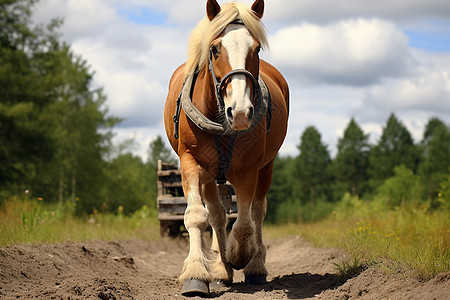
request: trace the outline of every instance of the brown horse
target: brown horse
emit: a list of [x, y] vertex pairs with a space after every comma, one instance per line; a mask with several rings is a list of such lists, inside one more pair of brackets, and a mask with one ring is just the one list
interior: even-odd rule
[[[183, 284], [182, 294], [187, 295], [197, 294], [208, 295], [210, 281], [214, 280], [231, 285], [233, 278], [233, 269], [244, 269], [246, 283], [264, 284], [268, 273], [265, 267], [266, 250], [262, 238], [262, 225], [267, 209], [266, 195], [270, 187], [274, 159], [286, 136], [289, 105], [289, 90], [285, 79], [273, 66], [259, 58], [259, 50], [267, 44], [266, 32], [260, 20], [264, 11], [264, 0], [256, 0], [251, 8], [238, 3], [225, 4], [221, 7], [216, 0], [208, 0], [206, 7], [207, 15], [194, 29], [190, 40], [188, 61], [175, 71], [170, 81], [164, 116], [166, 132], [172, 147], [179, 156], [184, 194], [189, 202], [183, 219], [190, 238], [190, 251], [185, 261], [180, 280]], [[226, 232], [226, 211], [220, 199], [217, 183], [222, 184], [227, 180], [235, 187], [237, 200], [238, 217], [227, 239]], [[209, 223], [213, 229], [213, 241], [211, 249], [206, 248], [203, 238], [203, 232]]]

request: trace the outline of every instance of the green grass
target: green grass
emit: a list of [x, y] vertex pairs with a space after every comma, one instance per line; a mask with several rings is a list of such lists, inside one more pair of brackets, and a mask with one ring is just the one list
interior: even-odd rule
[[0, 210], [0, 246], [8, 246], [26, 243], [30, 244], [51, 243], [71, 241], [75, 242], [98, 239], [103, 240], [126, 239], [137, 238], [149, 240], [159, 238], [159, 225], [155, 216], [155, 212], [145, 206], [130, 216], [125, 216], [119, 212], [118, 215], [97, 213], [81, 218], [73, 216], [73, 208], [69, 205], [62, 207], [58, 205], [48, 205], [37, 199], [21, 200], [14, 198], [4, 202]]
[[362, 267], [366, 265], [375, 265], [394, 273], [408, 273], [422, 280], [428, 280], [440, 273], [450, 271], [450, 215], [448, 210], [430, 212], [426, 206], [398, 207], [392, 210], [386, 208], [378, 202], [365, 202], [356, 198], [345, 199], [327, 220], [314, 223], [290, 224], [279, 226], [265, 226], [265, 232], [270, 236], [280, 236], [285, 234], [300, 235], [311, 241], [316, 247], [334, 247], [343, 249], [350, 254], [350, 260], [343, 262], [337, 266], [338, 271], [346, 272], [347, 269], [358, 269], [358, 265]]

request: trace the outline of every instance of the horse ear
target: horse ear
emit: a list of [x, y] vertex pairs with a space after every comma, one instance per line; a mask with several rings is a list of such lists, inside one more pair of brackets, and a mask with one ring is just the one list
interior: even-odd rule
[[263, 15], [264, 11], [264, 0], [256, 0], [252, 6], [252, 10], [254, 11], [257, 16], [257, 17], [261, 19]]
[[206, 9], [207, 11], [207, 15], [210, 21], [213, 20], [216, 15], [221, 11], [221, 7], [220, 6], [217, 2], [216, 0], [208, 0]]

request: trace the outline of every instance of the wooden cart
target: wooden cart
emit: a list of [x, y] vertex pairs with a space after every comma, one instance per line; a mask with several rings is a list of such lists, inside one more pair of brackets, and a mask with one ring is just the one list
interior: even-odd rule
[[[184, 213], [187, 206], [187, 202], [184, 196], [181, 179], [181, 172], [177, 165], [173, 164], [165, 163], [160, 160], [159, 159], [158, 164], [157, 176], [158, 192], [157, 200], [158, 218], [160, 222], [160, 230], [161, 236], [168, 236], [175, 237], [186, 231], [184, 227]], [[231, 227], [237, 217], [237, 207], [235, 191], [232, 185], [228, 183], [225, 185], [220, 185], [218, 186], [222, 202], [227, 211], [228, 226]]]

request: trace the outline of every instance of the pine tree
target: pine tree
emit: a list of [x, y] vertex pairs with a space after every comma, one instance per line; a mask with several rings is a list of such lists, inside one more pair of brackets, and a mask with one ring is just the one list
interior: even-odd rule
[[149, 145], [148, 154], [148, 159], [147, 163], [151, 165], [155, 168], [157, 168], [158, 160], [160, 160], [166, 163], [176, 164], [177, 160], [172, 153], [171, 149], [167, 148], [164, 143], [161, 136], [158, 135], [156, 139], [152, 141]]
[[360, 196], [365, 192], [367, 183], [368, 155], [370, 148], [368, 141], [368, 135], [365, 135], [362, 130], [353, 118], [352, 118], [344, 132], [344, 136], [338, 140], [338, 152], [333, 164], [333, 171], [335, 179], [334, 192], [339, 200], [346, 191], [352, 195]]
[[294, 172], [295, 163], [295, 159], [290, 157], [281, 157], [278, 155], [274, 162], [271, 186], [267, 195], [267, 214], [265, 220], [268, 222], [275, 223], [277, 220], [277, 214], [278, 208], [281, 204], [286, 202], [293, 201], [294, 186], [296, 182], [292, 175]]
[[450, 128], [443, 122], [437, 118], [431, 118], [429, 121], [425, 129], [423, 139], [421, 144], [422, 158], [419, 168], [419, 174], [421, 175], [426, 191], [426, 197], [432, 199], [436, 198], [440, 183], [444, 181], [449, 176], [450, 168]]
[[407, 168], [415, 172], [417, 169], [419, 158], [419, 154], [417, 146], [414, 143], [410, 133], [407, 129], [396, 117], [392, 112], [389, 118], [386, 126], [383, 131], [380, 141], [370, 152], [369, 157], [370, 163], [369, 174], [372, 188], [375, 189], [386, 179], [394, 175], [394, 168], [403, 164]]
[[52, 126], [52, 119], [42, 118], [40, 114], [52, 100], [46, 95], [45, 82], [46, 77], [39, 72], [42, 62], [42, 54], [45, 48], [50, 47], [55, 38], [54, 28], [58, 25], [56, 21], [45, 30], [40, 27], [30, 27], [31, 8], [35, 1], [8, 0], [0, 2], [0, 195], [8, 190], [24, 189], [24, 185], [32, 172], [34, 164], [39, 161], [49, 161], [53, 155], [53, 140], [47, 135]]
[[313, 210], [318, 199], [330, 200], [331, 198], [329, 167], [331, 161], [327, 146], [322, 143], [320, 134], [314, 126], [310, 126], [306, 128], [301, 137], [301, 142], [298, 148], [300, 152], [299, 156], [297, 157], [295, 173], [298, 184], [298, 193], [299, 197], [303, 203], [310, 203], [311, 207], [311, 210]]

